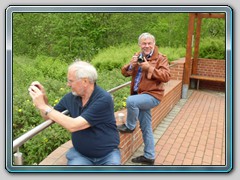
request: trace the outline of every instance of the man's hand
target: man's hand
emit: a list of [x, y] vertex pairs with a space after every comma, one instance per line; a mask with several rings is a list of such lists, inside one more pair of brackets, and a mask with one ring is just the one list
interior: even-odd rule
[[135, 67], [137, 64], [138, 56], [134, 55], [131, 60], [130, 63], [132, 67]]
[[46, 97], [44, 88], [39, 82], [35, 81], [33, 82], [32, 82], [28, 89], [29, 93], [32, 98], [34, 105], [39, 109], [41, 109], [47, 105], [47, 99]]
[[37, 81], [33, 81], [35, 82], [32, 82], [30, 86], [35, 86], [44, 94], [45, 94], [45, 90], [43, 86], [44, 85], [42, 85]]
[[149, 69], [150, 65], [148, 61], [147, 61], [145, 57], [143, 58], [144, 62], [140, 63], [139, 62], [139, 66], [143, 69], [141, 70], [147, 71]]

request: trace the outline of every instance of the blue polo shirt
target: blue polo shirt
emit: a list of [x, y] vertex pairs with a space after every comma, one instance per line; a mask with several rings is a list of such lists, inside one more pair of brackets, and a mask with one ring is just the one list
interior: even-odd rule
[[106, 91], [99, 87], [96, 84], [94, 90], [89, 100], [86, 105], [82, 108], [82, 102], [81, 97], [75, 96], [71, 93], [66, 94], [54, 108], [55, 109], [61, 112], [67, 109], [70, 114], [70, 116], [74, 118], [80, 116], [84, 118], [92, 126], [86, 129], [77, 131], [72, 133], [72, 141], [73, 145], [77, 151], [86, 156], [96, 158], [102, 157], [114, 150], [112, 149], [118, 148], [119, 142], [119, 134], [117, 129], [116, 122], [114, 114], [114, 106], [112, 98], [110, 94]]

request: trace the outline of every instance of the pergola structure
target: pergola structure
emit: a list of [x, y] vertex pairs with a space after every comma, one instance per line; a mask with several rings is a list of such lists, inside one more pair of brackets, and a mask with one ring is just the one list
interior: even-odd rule
[[[186, 53], [184, 70], [183, 83], [182, 94], [182, 98], [186, 98], [187, 96], [187, 91], [189, 86], [190, 80], [190, 75], [192, 74], [196, 74], [197, 72], [198, 61], [199, 51], [199, 47], [201, 32], [201, 27], [202, 19], [205, 18], [225, 18], [225, 14], [223, 13], [189, 13], [189, 22], [187, 40]], [[194, 50], [192, 68], [192, 72], [190, 72], [191, 67], [192, 51], [192, 45], [193, 37], [195, 37], [194, 42]], [[194, 34], [195, 26], [196, 28], [195, 35]], [[196, 22], [196, 26], [195, 25]]]

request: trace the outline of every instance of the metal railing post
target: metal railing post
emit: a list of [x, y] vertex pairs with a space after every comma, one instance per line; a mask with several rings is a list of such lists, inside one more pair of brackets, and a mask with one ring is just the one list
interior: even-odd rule
[[23, 165], [23, 158], [22, 154], [19, 150], [19, 148], [17, 148], [17, 152], [15, 153], [14, 154], [14, 165]]

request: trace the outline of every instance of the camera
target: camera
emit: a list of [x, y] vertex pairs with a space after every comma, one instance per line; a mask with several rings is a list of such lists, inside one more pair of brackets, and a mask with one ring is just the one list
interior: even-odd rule
[[144, 59], [142, 58], [144, 58], [142, 54], [141, 53], [138, 57], [138, 58], [137, 62], [140, 63], [144, 62]]

